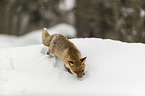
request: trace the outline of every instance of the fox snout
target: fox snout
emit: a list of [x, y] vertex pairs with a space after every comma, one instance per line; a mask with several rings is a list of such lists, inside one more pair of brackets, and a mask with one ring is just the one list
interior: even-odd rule
[[84, 73], [79, 73], [78, 75], [77, 73], [77, 78], [80, 79], [82, 78]]
[[77, 70], [79, 71], [75, 71], [73, 72], [79, 80], [80, 79], [85, 75], [84, 69], [81, 69], [81, 71]]
[[[72, 73], [79, 79], [81, 79], [85, 74], [84, 69], [80, 68], [82, 69], [79, 69], [78, 71], [74, 71], [71, 69], [70, 68], [71, 72]], [[81, 71], [79, 71], [79, 70], [80, 70]]]

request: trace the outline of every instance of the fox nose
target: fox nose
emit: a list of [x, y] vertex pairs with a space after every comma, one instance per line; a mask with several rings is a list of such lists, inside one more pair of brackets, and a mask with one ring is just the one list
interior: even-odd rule
[[77, 74], [77, 78], [79, 78], [79, 79], [83, 77], [83, 74]]

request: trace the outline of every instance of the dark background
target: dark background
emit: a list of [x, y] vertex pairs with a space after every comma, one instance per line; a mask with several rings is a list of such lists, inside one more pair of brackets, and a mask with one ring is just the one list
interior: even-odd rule
[[144, 13], [145, 7], [145, 1], [143, 0], [76, 0], [74, 8], [70, 10], [61, 10], [59, 6], [62, 2], [66, 1], [64, 0], [0, 0], [0, 34], [6, 34], [20, 36], [25, 34], [34, 30], [41, 29], [45, 27], [50, 27], [60, 23], [65, 23], [73, 25], [77, 30], [77, 37], [95, 37], [112, 39], [124, 41], [129, 42], [145, 42], [145, 11]]

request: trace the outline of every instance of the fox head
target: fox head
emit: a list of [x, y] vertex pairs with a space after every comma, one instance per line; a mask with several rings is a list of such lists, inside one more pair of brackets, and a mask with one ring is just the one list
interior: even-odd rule
[[85, 57], [79, 60], [76, 60], [68, 61], [69, 67], [72, 73], [74, 73], [77, 77], [77, 78], [81, 79], [83, 76], [84, 74], [85, 76], [84, 70], [85, 72], [85, 61], [87, 57]]

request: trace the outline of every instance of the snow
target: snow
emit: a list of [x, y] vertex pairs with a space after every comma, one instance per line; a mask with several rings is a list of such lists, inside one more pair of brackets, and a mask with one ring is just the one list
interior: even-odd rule
[[[37, 30], [30, 32], [30, 33], [23, 36], [17, 37], [17, 36], [1, 35], [0, 36], [0, 48], [16, 47], [23, 46], [34, 45], [41, 44], [41, 37], [43, 29], [39, 29], [41, 30]], [[51, 34], [56, 34], [54, 33], [60, 34], [58, 33], [62, 34], [67, 37], [76, 37], [76, 29], [71, 25], [63, 23], [56, 25], [50, 28], [48, 28], [48, 32]]]
[[64, 68], [62, 61], [55, 57], [51, 58], [47, 55], [46, 56], [47, 47], [41, 44], [23, 47], [3, 48], [0, 49], [0, 86], [0, 96], [144, 96], [145, 94], [145, 58], [144, 60], [145, 54], [145, 45], [140, 43], [126, 43], [107, 39], [89, 38], [83, 38], [77, 39], [70, 39], [77, 47], [81, 52], [83, 57], [87, 56], [86, 63], [86, 74], [83, 80], [79, 80], [73, 75], [67, 72]]
[[59, 9], [65, 11], [69, 11], [73, 9], [75, 5], [75, 0], [64, 0], [62, 1], [61, 1], [59, 5]]

